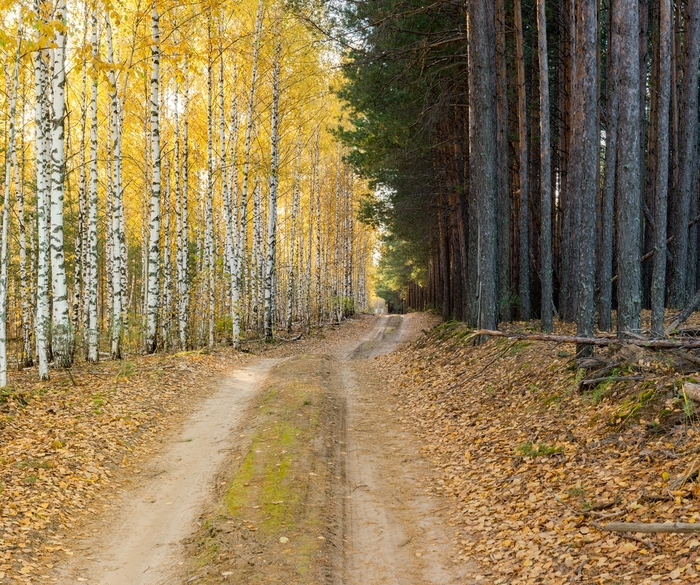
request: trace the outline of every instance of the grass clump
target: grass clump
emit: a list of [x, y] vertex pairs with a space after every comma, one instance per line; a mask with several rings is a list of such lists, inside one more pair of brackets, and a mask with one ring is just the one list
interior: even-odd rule
[[544, 457], [554, 455], [562, 452], [563, 450], [562, 446], [551, 445], [541, 442], [536, 445], [532, 441], [528, 441], [518, 446], [517, 449], [518, 454], [524, 457], [531, 458]]

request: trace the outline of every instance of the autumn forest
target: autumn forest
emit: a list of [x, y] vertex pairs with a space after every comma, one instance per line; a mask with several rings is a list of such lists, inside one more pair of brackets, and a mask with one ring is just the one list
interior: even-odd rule
[[338, 82], [337, 55], [323, 44], [321, 36], [289, 6], [260, 3], [143, 3], [63, 2], [7, 3], [3, 8], [3, 205], [0, 289], [0, 384], [5, 385], [7, 368], [38, 365], [40, 379], [47, 379], [49, 362], [66, 368], [77, 358], [93, 361], [133, 352], [210, 347], [225, 340], [236, 345], [247, 336], [273, 338], [273, 330], [291, 331], [292, 323], [306, 328], [336, 321], [368, 305], [374, 235], [354, 218], [357, 196], [365, 186], [345, 160], [346, 149], [333, 135], [341, 109], [332, 88]]

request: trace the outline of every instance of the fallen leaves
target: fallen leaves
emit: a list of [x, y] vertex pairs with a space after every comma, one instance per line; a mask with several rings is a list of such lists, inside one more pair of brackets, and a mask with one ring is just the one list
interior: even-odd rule
[[120, 484], [122, 475], [140, 458], [152, 452], [171, 426], [208, 389], [202, 383], [202, 372], [212, 373], [230, 367], [244, 358], [230, 350], [204, 356], [160, 356], [74, 367], [72, 372], [51, 371], [51, 382], [36, 383], [36, 372], [30, 369], [13, 375], [13, 387], [0, 395], [0, 578], [5, 583], [41, 582], [61, 556], [74, 554], [66, 545], [77, 528], [100, 511], [110, 507], [109, 498]]
[[685, 535], [645, 535], [644, 539], [632, 535], [604, 533], [595, 527], [611, 518], [621, 522], [693, 522], [699, 517], [698, 492], [694, 480], [673, 487], [673, 480], [692, 471], [698, 440], [670, 386], [650, 386], [648, 380], [610, 382], [579, 393], [576, 372], [568, 367], [571, 354], [563, 351], [567, 346], [493, 339], [478, 348], [462, 342], [466, 328], [461, 324], [445, 324], [409, 347], [381, 358], [380, 366], [400, 406], [398, 417], [404, 425], [416, 429], [424, 440], [423, 454], [437, 466], [440, 479], [429, 486], [432, 494], [457, 499], [460, 511], [452, 520], [457, 528], [461, 559], [473, 559], [492, 570], [491, 583], [551, 583], [650, 584], [656, 582], [700, 583], [700, 542]]

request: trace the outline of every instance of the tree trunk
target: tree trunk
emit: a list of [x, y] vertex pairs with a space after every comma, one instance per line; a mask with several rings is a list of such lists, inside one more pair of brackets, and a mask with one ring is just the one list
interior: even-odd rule
[[[272, 76], [272, 100], [271, 123], [271, 156], [270, 160], [268, 236], [267, 259], [265, 278], [264, 303], [264, 330], [265, 340], [269, 342], [273, 341], [273, 308], [274, 298], [273, 282], [276, 259], [276, 241], [279, 157], [278, 152], [278, 120], [281, 48], [280, 41], [278, 37], [275, 49]], [[288, 328], [291, 328], [291, 299], [289, 305], [290, 316], [288, 320]], [[298, 201], [298, 185], [295, 189], [295, 201]], [[293, 273], [290, 268], [290, 287]], [[294, 237], [292, 234], [292, 251]]]
[[[593, 334], [595, 319], [595, 306], [594, 301], [595, 279], [595, 236], [599, 154], [598, 149], [599, 138], [597, 105], [598, 101], [597, 25], [598, 27], [597, 0], [581, 0], [577, 5], [576, 48], [576, 93], [580, 101], [575, 100], [573, 135], [579, 143], [580, 160], [574, 161], [580, 168], [580, 185], [577, 190], [580, 203], [580, 210], [578, 230], [578, 251], [579, 249], [577, 330], [579, 336], [587, 337]], [[579, 353], [590, 354], [593, 347], [587, 349], [579, 348]]]
[[697, 242], [689, 242], [689, 231], [687, 227], [690, 220], [691, 198], [697, 198], [697, 192], [693, 191], [698, 169], [697, 161], [698, 119], [698, 61], [700, 57], [700, 0], [689, 0], [685, 21], [685, 34], [682, 84], [680, 109], [678, 185], [670, 206], [669, 226], [673, 228], [674, 239], [670, 247], [671, 259], [668, 278], [668, 304], [675, 308], [681, 308], [688, 299], [687, 277], [688, 273], [689, 247]]
[[500, 320], [510, 322], [511, 316], [510, 299], [511, 295], [510, 268], [510, 212], [511, 208], [509, 170], [508, 133], [508, 78], [506, 54], [506, 23], [505, 0], [495, 0], [496, 34], [497, 110], [497, 179], [497, 196], [499, 207], [498, 229], [499, 233], [499, 294]]
[[654, 223], [654, 251], [651, 287], [652, 335], [660, 337], [664, 335], [664, 313], [665, 299], [667, 211], [669, 176], [669, 125], [671, 78], [671, 0], [660, 0], [659, 54], [659, 67], [657, 115], [657, 179], [655, 188]]
[[530, 260], [529, 231], [529, 163], [527, 123], [527, 103], [525, 75], [524, 36], [523, 30], [521, 0], [513, 0], [516, 41], [516, 53], [518, 110], [519, 162], [519, 172], [518, 176], [519, 190], [519, 251], [519, 319], [527, 322], [530, 318], [530, 276], [529, 272]]
[[121, 152], [121, 115], [116, 85], [112, 27], [109, 13], [106, 13], [106, 26], [108, 50], [108, 62], [110, 66], [108, 75], [110, 87], [110, 109], [112, 144], [112, 203], [110, 223], [111, 267], [112, 306], [111, 319], [111, 356], [113, 360], [121, 359], [122, 319], [122, 310], [123, 294], [120, 275], [122, 259], [120, 237], [120, 220], [122, 201]]
[[617, 38], [613, 41], [619, 52], [617, 86], [619, 99], [618, 108], [617, 207], [617, 227], [618, 233], [617, 262], [619, 278], [617, 287], [618, 299], [617, 331], [620, 338], [629, 333], [638, 333], [641, 327], [641, 280], [640, 257], [641, 227], [641, 194], [642, 188], [640, 136], [639, 31], [639, 19], [638, 2], [634, 0], [618, 0], [613, 17], [613, 34]]
[[552, 255], [551, 214], [551, 163], [550, 140], [549, 74], [547, 45], [546, 14], [545, 0], [538, 0], [537, 5], [538, 51], [540, 75], [540, 150], [541, 210], [540, 250], [541, 258], [541, 324], [543, 332], [551, 332], [553, 327]]
[[598, 248], [599, 260], [598, 295], [598, 327], [603, 330], [610, 330], [612, 326], [611, 314], [612, 306], [613, 246], [614, 224], [614, 210], [617, 158], [618, 114], [617, 76], [618, 62], [618, 48], [616, 44], [617, 37], [613, 32], [613, 16], [617, 0], [609, 0], [608, 13], [607, 57], [606, 70], [606, 93], [605, 104], [606, 108], [605, 125], [606, 134], [605, 143], [605, 168], [603, 189], [601, 203], [601, 216], [600, 220], [601, 230]]
[[58, 0], [54, 17], [56, 21], [64, 24], [55, 33], [52, 55], [53, 72], [51, 81], [52, 87], [51, 167], [51, 192], [50, 235], [53, 313], [52, 339], [54, 356], [58, 364], [63, 367], [70, 367], [72, 363], [72, 333], [69, 312], [64, 249], [64, 187], [66, 166], [65, 153], [65, 125], [66, 107], [65, 100], [66, 78], [65, 62], [66, 48], [66, 0]]
[[[98, 282], [98, 239], [97, 235], [98, 179], [97, 157], [98, 153], [98, 111], [97, 106], [99, 77], [93, 68], [91, 76], [90, 117], [90, 159], [87, 218], [88, 222], [87, 247], [87, 263], [85, 288], [87, 292], [86, 297], [87, 302], [85, 309], [87, 316], [87, 361], [92, 362], [97, 362], [99, 357], [97, 308]], [[98, 58], [99, 48], [97, 18], [97, 11], [93, 9], [92, 18], [92, 57], [95, 68]]]
[[152, 180], [150, 206], [148, 265], [148, 285], [146, 353], [154, 353], [157, 348], [158, 315], [160, 307], [159, 284], [160, 262], [160, 247], [159, 243], [160, 225], [161, 162], [159, 114], [160, 108], [159, 83], [160, 71], [160, 36], [159, 21], [160, 17], [154, 2], [152, 9], [151, 29], [152, 28], [150, 98], [150, 116], [151, 164]]
[[233, 306], [232, 335], [234, 348], [240, 348], [242, 311], [241, 307], [241, 296], [243, 281], [243, 253], [247, 232], [247, 200], [250, 166], [250, 159], [253, 124], [254, 103], [260, 42], [262, 31], [262, 25], [263, 9], [262, 0], [258, 1], [254, 39], [254, 47], [251, 74], [251, 82], [248, 105], [244, 158], [243, 179], [239, 210], [239, 224], [238, 231], [239, 235], [235, 253], [235, 268], [232, 301]]
[[479, 193], [478, 250], [478, 287], [479, 309], [478, 326], [484, 328], [495, 328], [498, 319], [497, 304], [497, 220], [496, 216], [497, 202], [497, 151], [495, 47], [494, 6], [489, 0], [472, 0], [468, 6], [468, 40], [470, 92], [469, 108], [470, 124], [469, 130], [470, 148], [470, 193]]
[[21, 51], [21, 40], [22, 30], [20, 24], [17, 33], [17, 49], [15, 57], [14, 70], [12, 77], [12, 87], [8, 96], [9, 104], [9, 122], [7, 131], [8, 137], [5, 166], [5, 182], [1, 232], [0, 255], [0, 388], [7, 387], [7, 304], [8, 282], [8, 256], [9, 218], [11, 174], [11, 166], [14, 155], [16, 127], [16, 106], [19, 82], [19, 74]]
[[214, 345], [215, 308], [214, 273], [214, 240], [213, 197], [214, 193], [213, 128], [213, 72], [211, 26], [212, 16], [209, 12], [208, 21], [208, 31], [209, 35], [207, 69], [207, 189], [205, 203], [204, 229], [205, 233], [204, 260], [206, 284], [207, 314], [207, 346], [211, 349]]

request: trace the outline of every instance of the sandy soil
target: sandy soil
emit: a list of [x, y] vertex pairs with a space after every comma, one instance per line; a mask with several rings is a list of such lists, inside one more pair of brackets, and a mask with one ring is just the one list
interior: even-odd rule
[[[340, 585], [448, 584], [467, 581], [473, 567], [456, 561], [455, 533], [446, 520], [454, 515], [453, 501], [430, 495], [426, 489], [437, 473], [420, 455], [418, 440], [398, 420], [395, 404], [374, 367], [374, 357], [395, 350], [401, 343], [415, 338], [433, 322], [425, 315], [394, 316], [385, 315], [361, 318], [347, 326], [347, 333], [295, 347], [291, 343], [260, 358], [223, 381], [209, 399], [197, 408], [174, 441], [144, 469], [140, 481], [122, 494], [121, 503], [108, 518], [94, 520], [93, 536], [76, 544], [76, 557], [59, 571], [59, 584], [82, 582], [104, 585], [151, 585], [200, 582], [183, 576], [193, 549], [182, 544], [196, 533], [207, 510], [212, 510], [221, 496], [218, 484], [231, 464], [230, 452], [246, 452], [251, 422], [262, 389], [275, 383], [275, 367], [287, 355], [325, 356], [333, 374], [328, 377], [334, 412], [326, 432], [339, 468], [328, 500], [330, 568], [324, 581]], [[214, 567], [210, 574], [226, 575], [225, 567]], [[299, 372], [301, 384], [305, 375], [302, 360]]]
[[346, 423], [343, 429], [341, 441], [346, 447], [344, 494], [344, 560], [342, 573], [335, 581], [344, 585], [368, 585], [449, 584], [464, 581], [468, 567], [454, 562], [452, 534], [443, 517], [449, 517], [452, 502], [431, 498], [423, 489], [435, 473], [419, 454], [419, 445], [407, 430], [398, 423], [391, 397], [373, 369], [372, 358], [395, 349], [400, 343], [416, 338], [425, 324], [419, 315], [379, 317], [376, 326], [362, 343], [349, 353], [349, 360], [341, 363], [344, 396], [346, 403]]

